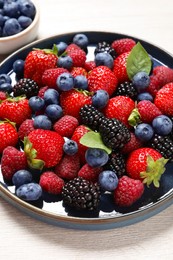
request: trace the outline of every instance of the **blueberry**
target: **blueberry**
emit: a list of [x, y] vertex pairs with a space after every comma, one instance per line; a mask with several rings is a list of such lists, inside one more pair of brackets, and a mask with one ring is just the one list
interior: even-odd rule
[[110, 191], [110, 192], [116, 189], [116, 188], [118, 184], [118, 178], [116, 174], [115, 173], [115, 172], [108, 170], [106, 170], [102, 172], [99, 175], [99, 181], [98, 181], [100, 185], [101, 188], [105, 191]]
[[138, 102], [144, 100], [148, 100], [152, 102], [153, 102], [153, 98], [151, 94], [147, 92], [142, 92], [144, 93], [139, 93], [137, 97], [137, 100]]
[[4, 8], [4, 14], [10, 17], [19, 17], [17, 16], [21, 13], [20, 12], [18, 8], [18, 3], [13, 1], [9, 1], [11, 2], [5, 2], [4, 5], [3, 10]]
[[24, 60], [20, 59], [17, 59], [13, 64], [13, 70], [16, 74], [16, 75], [20, 76], [23, 75], [24, 71], [24, 64], [25, 64]]
[[29, 105], [32, 110], [36, 112], [37, 111], [39, 111], [43, 109], [45, 105], [45, 103], [44, 99], [40, 98], [42, 97], [36, 96], [34, 96], [30, 98], [29, 101]]
[[92, 97], [92, 105], [97, 108], [100, 109], [104, 108], [107, 104], [109, 100], [109, 93], [108, 95], [107, 91], [103, 90], [97, 90]]
[[1, 14], [0, 15], [0, 25], [2, 28], [5, 22], [4, 16]]
[[0, 8], [0, 15], [4, 16], [4, 10]]
[[132, 82], [136, 88], [138, 92], [144, 91], [149, 85], [150, 81], [150, 79], [149, 75], [145, 72], [138, 72], [137, 75], [136, 73], [132, 79]]
[[114, 61], [112, 57], [109, 53], [106, 53], [102, 52], [104, 53], [97, 53], [95, 57], [95, 60], [96, 66], [102, 66], [100, 65], [106, 66], [111, 69], [113, 68], [113, 65]]
[[57, 82], [56, 83], [59, 89], [63, 91], [67, 91], [72, 89], [74, 86], [74, 77], [69, 73], [66, 72], [61, 74], [60, 75], [57, 79]]
[[57, 65], [58, 67], [62, 67], [67, 69], [70, 70], [72, 68], [73, 64], [72, 58], [69, 56], [62, 56], [58, 58]]
[[75, 88], [77, 88], [83, 90], [87, 90], [88, 88], [88, 82], [87, 78], [83, 75], [79, 75], [75, 77], [74, 80]]
[[135, 129], [135, 136], [140, 140], [145, 142], [150, 140], [153, 136], [154, 135], [154, 131], [151, 125], [144, 123], [142, 123], [138, 125], [137, 126]]
[[7, 74], [0, 74], [0, 85], [4, 83], [8, 83], [11, 84], [12, 82], [11, 77]]
[[105, 165], [107, 162], [109, 157], [107, 153], [102, 149], [98, 148], [90, 148], [86, 150], [85, 156], [86, 162], [92, 167], [99, 167]]
[[6, 92], [10, 94], [13, 90], [12, 85], [9, 83], [4, 83], [0, 85], [0, 91]]
[[55, 121], [60, 118], [61, 118], [63, 114], [63, 110], [62, 110], [61, 106], [60, 106], [56, 104], [51, 104], [47, 106], [45, 110], [45, 114], [47, 115], [50, 120]]
[[20, 16], [18, 19], [19, 24], [20, 24], [23, 29], [27, 28], [32, 22], [32, 19], [30, 17], [24, 16]]
[[58, 56], [60, 56], [66, 49], [68, 45], [64, 42], [60, 42], [56, 44], [56, 45], [58, 49]]
[[24, 184], [32, 182], [32, 175], [29, 171], [25, 170], [20, 170], [16, 172], [15, 173], [12, 178], [12, 181], [13, 183], [17, 188]]
[[76, 154], [78, 150], [78, 146], [76, 142], [72, 140], [68, 139], [67, 139], [64, 144], [63, 147], [64, 152], [68, 155], [72, 155]]
[[34, 118], [34, 122], [33, 124], [35, 129], [38, 129], [51, 130], [52, 126], [52, 123], [50, 119], [45, 115], [39, 115]]
[[9, 36], [14, 35], [20, 32], [21, 32], [22, 28], [17, 20], [18, 19], [12, 18], [11, 18], [7, 20], [4, 25], [3, 30], [4, 35]]
[[35, 15], [36, 11], [36, 9], [34, 5], [31, 1], [27, 0], [23, 1], [19, 1], [18, 6], [19, 6], [19, 10], [21, 13], [21, 14], [29, 17], [33, 19]]
[[57, 91], [54, 89], [47, 89], [44, 94], [44, 98], [46, 105], [53, 104], [59, 104], [59, 95], [58, 91]]
[[4, 4], [4, 0], [0, 0], [0, 8], [3, 8]]
[[40, 185], [36, 183], [31, 183], [33, 182], [25, 184], [24, 184], [17, 189], [16, 190], [16, 195], [21, 199], [27, 201], [31, 201], [38, 200], [42, 195], [42, 189]]
[[84, 49], [88, 46], [89, 40], [88, 42], [88, 37], [84, 34], [76, 34], [73, 38], [73, 43], [79, 46], [80, 48]]
[[160, 116], [155, 117], [153, 121], [152, 120], [152, 125], [154, 129], [155, 133], [160, 134], [158, 135], [162, 135], [164, 136], [170, 134], [172, 130], [173, 126], [172, 122], [170, 118], [164, 115], [160, 115]]

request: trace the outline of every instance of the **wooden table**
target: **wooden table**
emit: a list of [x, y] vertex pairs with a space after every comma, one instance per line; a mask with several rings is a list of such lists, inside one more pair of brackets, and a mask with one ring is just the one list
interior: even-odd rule
[[[49, 225], [38, 221], [24, 214], [0, 198], [0, 259], [5, 260], [12, 259], [16, 260], [25, 259], [64, 259], [76, 260], [83, 259], [141, 259], [164, 259], [169, 260], [173, 259], [173, 205], [151, 218], [139, 223], [126, 227], [104, 231], [89, 231], [69, 230]], [[128, 34], [144, 39], [173, 53], [173, 2], [169, 0], [164, 0], [151, 1], [123, 0], [119, 1], [111, 0], [103, 1], [65, 0], [61, 1], [53, 0], [39, 1], [41, 16], [39, 32], [39, 38], [44, 38], [49, 36], [66, 32], [81, 31], [107, 31]]]

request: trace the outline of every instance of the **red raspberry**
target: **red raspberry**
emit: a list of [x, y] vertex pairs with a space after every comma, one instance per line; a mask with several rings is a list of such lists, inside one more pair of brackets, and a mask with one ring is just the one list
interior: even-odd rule
[[122, 153], [127, 154], [143, 146], [143, 143], [136, 137], [134, 133], [131, 132], [130, 135], [131, 133], [131, 137], [129, 142], [125, 144], [122, 150], [121, 149]]
[[5, 92], [1, 91], [0, 92], [0, 101], [5, 100], [7, 98], [7, 94]]
[[86, 70], [88, 72], [92, 70], [96, 67], [96, 65], [94, 61], [86, 61], [84, 67]]
[[61, 194], [63, 186], [64, 186], [64, 181], [53, 172], [52, 171], [49, 171], [45, 172], [41, 175], [39, 183], [43, 190], [44, 191], [48, 192], [49, 193], [57, 195], [57, 194]]
[[66, 49], [67, 55], [71, 57], [73, 62], [73, 66], [76, 67], [83, 67], [85, 63], [86, 59], [86, 53], [78, 46], [74, 44], [70, 44]]
[[24, 138], [24, 137], [28, 136], [31, 131], [35, 130], [33, 124], [35, 122], [31, 119], [26, 119], [20, 126], [18, 130], [18, 135], [21, 141], [22, 140], [23, 142]]
[[103, 169], [101, 168], [103, 167], [100, 167], [94, 168], [89, 165], [86, 162], [86, 164], [82, 166], [83, 167], [79, 170], [78, 175], [78, 177], [81, 177], [85, 179], [93, 182], [97, 182], [99, 174], [101, 173]]
[[114, 198], [115, 204], [119, 206], [126, 207], [130, 206], [139, 199], [142, 195], [144, 191], [144, 184], [139, 180], [135, 180], [126, 176], [120, 177], [118, 185], [114, 192]]
[[47, 86], [43, 86], [45, 87], [41, 87], [38, 93], [38, 95], [39, 97], [44, 98], [44, 95], [45, 91], [50, 87]]
[[69, 52], [75, 50], [80, 50], [81, 48], [77, 45], [73, 43], [72, 43], [68, 45], [66, 49], [66, 52]]
[[111, 47], [116, 51], [117, 55], [119, 55], [123, 53], [131, 51], [131, 50], [136, 44], [136, 43], [133, 39], [129, 38], [121, 38], [123, 39], [116, 40], [112, 43]]
[[69, 138], [73, 135], [74, 131], [79, 124], [77, 119], [75, 117], [68, 115], [66, 115], [62, 117], [54, 124], [53, 129], [62, 136], [64, 137], [68, 137]]
[[68, 70], [63, 68], [52, 68], [54, 69], [49, 69], [45, 70], [42, 76], [42, 81], [43, 85], [53, 88], [57, 89], [55, 88], [57, 88], [56, 81], [59, 76], [60, 75], [65, 72], [68, 72]]
[[151, 123], [155, 117], [156, 117], [162, 114], [158, 107], [153, 103], [151, 101], [145, 100], [140, 101], [137, 105], [137, 108], [140, 115], [140, 120], [145, 123]]

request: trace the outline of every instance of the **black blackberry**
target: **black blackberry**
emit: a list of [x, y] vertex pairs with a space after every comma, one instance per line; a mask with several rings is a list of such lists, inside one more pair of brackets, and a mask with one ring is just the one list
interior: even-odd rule
[[114, 152], [110, 154], [109, 159], [106, 165], [104, 165], [104, 169], [106, 170], [110, 170], [115, 172], [118, 178], [119, 178], [126, 174], [125, 163], [125, 159], [123, 155], [119, 152]]
[[96, 55], [97, 53], [101, 53], [105, 52], [110, 54], [113, 58], [114, 60], [117, 56], [117, 55], [114, 49], [112, 48], [110, 44], [104, 41], [103, 42], [99, 42], [96, 47], [94, 54]]
[[104, 117], [104, 115], [94, 107], [91, 105], [84, 105], [80, 110], [80, 116], [82, 124], [86, 125], [87, 126], [93, 130], [99, 130], [99, 126]]
[[135, 87], [132, 82], [123, 82], [125, 83], [121, 83], [117, 88], [114, 94], [116, 95], [114, 96], [118, 96], [120, 95], [129, 97], [134, 100], [136, 100], [138, 93]]
[[80, 177], [77, 177], [72, 180], [68, 181], [64, 186], [62, 192], [62, 196], [64, 204], [72, 207], [78, 210], [89, 210], [91, 211], [97, 209], [100, 199], [100, 189], [97, 183], [93, 183]]
[[162, 136], [155, 134], [153, 138], [150, 141], [149, 145], [156, 150], [161, 153], [161, 154], [164, 158], [172, 160], [173, 158], [173, 141], [170, 136]]
[[130, 136], [130, 132], [126, 126], [121, 122], [117, 119], [109, 119], [105, 118], [101, 123], [99, 129], [102, 139], [105, 145], [113, 149], [114, 150], [122, 148], [126, 142], [127, 143], [130, 139], [131, 135]]
[[35, 81], [31, 79], [25, 78], [20, 79], [14, 86], [13, 89], [14, 98], [15, 97], [22, 95], [26, 95], [27, 98], [29, 98], [33, 96], [36, 96], [38, 94], [39, 88], [39, 87]]

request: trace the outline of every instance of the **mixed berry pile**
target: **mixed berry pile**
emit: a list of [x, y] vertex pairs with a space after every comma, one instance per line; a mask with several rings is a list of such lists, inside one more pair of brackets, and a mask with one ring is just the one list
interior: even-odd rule
[[13, 64], [13, 70], [16, 75], [16, 81], [13, 85], [9, 74], [0, 74], [0, 135], [1, 171], [5, 183], [15, 186], [15, 193], [20, 199], [31, 202], [43, 199], [45, 195], [62, 200], [64, 207], [69, 207], [78, 211], [87, 211], [91, 212], [99, 210], [99, 204], [104, 195], [109, 195], [116, 207], [129, 207], [138, 201], [144, 193], [145, 188], [151, 185], [158, 189], [160, 180], [165, 171], [165, 165], [172, 161], [173, 154], [173, 70], [165, 66], [155, 65], [154, 61], [141, 44], [130, 38], [117, 39], [112, 42], [99, 42], [94, 49], [94, 56], [92, 60], [88, 60], [89, 40], [85, 34], [76, 34], [70, 43], [60, 42], [54, 44], [51, 49], [34, 49], [28, 53], [25, 60], [16, 60]]

